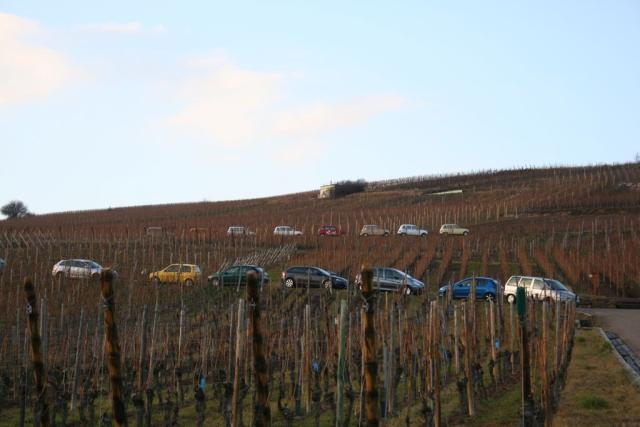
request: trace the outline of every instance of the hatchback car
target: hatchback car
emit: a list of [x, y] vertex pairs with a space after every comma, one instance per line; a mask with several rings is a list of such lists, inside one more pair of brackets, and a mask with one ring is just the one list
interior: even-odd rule
[[360, 232], [360, 236], [387, 236], [390, 234], [389, 230], [384, 228], [377, 225], [364, 225]]
[[187, 286], [190, 286], [198, 282], [201, 276], [201, 271], [199, 265], [189, 264], [171, 264], [163, 269], [149, 274], [149, 279], [154, 285], [158, 285], [161, 283], [182, 283]]
[[297, 266], [289, 268], [281, 273], [281, 284], [288, 288], [301, 287], [301, 288], [312, 287], [323, 287], [329, 289], [347, 289], [349, 280], [334, 273], [319, 267], [303, 266]]
[[96, 280], [100, 277], [103, 267], [94, 261], [83, 259], [71, 259], [67, 260], [61, 260], [53, 266], [52, 275], [57, 278], [84, 279], [91, 279]]
[[[421, 294], [424, 290], [424, 283], [406, 273], [394, 268], [378, 267], [372, 268], [373, 274], [373, 289], [381, 291], [402, 291], [406, 294]], [[356, 277], [355, 283], [360, 287], [362, 283], [361, 276], [359, 273]]]
[[338, 236], [343, 235], [346, 233], [341, 228], [333, 225], [324, 225], [318, 229], [318, 235], [321, 236]]
[[[475, 277], [476, 285], [476, 299], [496, 300], [498, 282], [494, 279], [486, 277]], [[452, 297], [454, 299], [466, 299], [469, 297], [473, 278], [466, 278], [453, 284], [452, 287], [453, 292]], [[444, 297], [448, 291], [448, 285], [444, 285], [439, 290], [439, 296]]]
[[268, 273], [261, 267], [253, 265], [237, 265], [226, 268], [208, 276], [208, 283], [213, 286], [246, 286], [247, 282], [246, 277], [248, 272], [255, 271], [258, 275], [258, 280], [261, 285], [266, 285], [270, 281]]
[[539, 300], [556, 301], [574, 301], [579, 304], [579, 297], [558, 280], [540, 277], [522, 276], [511, 276], [504, 286], [504, 294], [509, 303], [514, 303], [516, 299], [517, 288], [522, 286], [525, 290], [525, 294]]
[[273, 233], [274, 235], [295, 236], [299, 236], [303, 234], [303, 232], [295, 229], [293, 227], [287, 226], [276, 226]]
[[460, 226], [456, 224], [443, 224], [440, 229], [440, 234], [455, 235], [462, 235], [466, 236], [470, 233], [469, 229]]
[[240, 235], [255, 235], [256, 233], [243, 226], [230, 226], [227, 231], [227, 235], [233, 236]]
[[410, 224], [402, 224], [397, 231], [397, 234], [400, 235], [417, 236], [426, 237], [428, 233], [427, 230], [421, 229], [419, 229], [416, 225]]

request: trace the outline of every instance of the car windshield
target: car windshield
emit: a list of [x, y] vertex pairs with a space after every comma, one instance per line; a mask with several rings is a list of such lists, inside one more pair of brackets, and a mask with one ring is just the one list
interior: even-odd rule
[[100, 265], [95, 262], [91, 262], [90, 264], [92, 268], [100, 268]]
[[562, 283], [556, 280], [550, 279], [546, 279], [545, 282], [550, 286], [552, 290], [563, 291], [569, 291], [569, 289], [565, 287]]

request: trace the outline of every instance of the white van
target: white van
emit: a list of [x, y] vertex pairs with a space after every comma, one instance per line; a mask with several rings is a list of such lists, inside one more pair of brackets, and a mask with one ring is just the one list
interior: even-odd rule
[[303, 235], [302, 231], [297, 230], [292, 227], [288, 226], [275, 226], [273, 234], [275, 235], [296, 236]]
[[553, 301], [568, 301], [572, 300], [578, 302], [580, 301], [576, 295], [558, 280], [540, 277], [524, 276], [511, 276], [506, 283], [504, 289], [504, 294], [509, 303], [514, 303], [516, 299], [517, 287], [523, 287], [527, 296], [531, 296], [535, 299]]

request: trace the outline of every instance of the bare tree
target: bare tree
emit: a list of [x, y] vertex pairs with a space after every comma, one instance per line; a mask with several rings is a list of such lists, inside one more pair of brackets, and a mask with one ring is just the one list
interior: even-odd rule
[[0, 211], [2, 214], [8, 217], [8, 219], [17, 218], [21, 218], [26, 216], [29, 214], [27, 206], [22, 202], [17, 200], [13, 200], [8, 203], [1, 208]]

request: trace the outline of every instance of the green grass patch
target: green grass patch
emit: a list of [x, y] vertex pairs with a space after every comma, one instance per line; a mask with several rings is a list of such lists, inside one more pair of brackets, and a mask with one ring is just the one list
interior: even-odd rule
[[590, 394], [585, 394], [578, 397], [578, 402], [579, 406], [585, 409], [590, 410], [599, 410], [609, 408], [609, 402], [605, 399], [601, 397]]

